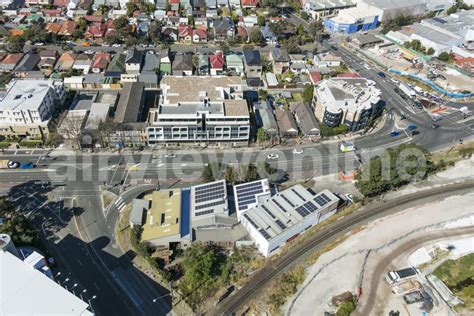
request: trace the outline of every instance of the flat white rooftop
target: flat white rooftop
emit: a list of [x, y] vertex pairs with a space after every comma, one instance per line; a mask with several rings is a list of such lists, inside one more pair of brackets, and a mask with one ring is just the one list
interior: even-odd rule
[[73, 315], [90, 316], [94, 315], [87, 309], [88, 304], [83, 301], [31, 266], [25, 263], [7, 251], [0, 251], [0, 274], [1, 278], [0, 289], [0, 315]]
[[37, 110], [39, 106], [43, 101], [54, 81], [42, 80], [14, 80], [9, 83], [8, 89], [3, 97], [0, 101], [0, 110], [14, 111], [31, 110]]

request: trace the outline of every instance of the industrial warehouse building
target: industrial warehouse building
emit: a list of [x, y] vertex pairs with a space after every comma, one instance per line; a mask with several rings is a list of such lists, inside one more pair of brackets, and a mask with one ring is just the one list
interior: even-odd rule
[[380, 100], [381, 91], [375, 86], [375, 82], [362, 78], [332, 78], [321, 81], [315, 88], [314, 95], [314, 108], [316, 118], [328, 127], [336, 127], [342, 124], [348, 125], [350, 131], [357, 131], [363, 129], [369, 122], [373, 118], [380, 114], [383, 106]]
[[455, 2], [454, 0], [358, 0], [356, 7], [340, 10], [337, 16], [324, 18], [324, 25], [327, 30], [331, 32], [343, 33], [347, 34], [361, 31], [365, 31], [376, 28], [379, 23], [387, 22], [401, 16], [413, 16], [411, 17], [423, 16], [430, 12], [440, 13], [445, 11], [452, 6]]
[[267, 201], [245, 211], [241, 218], [241, 223], [247, 230], [254, 241], [258, 250], [266, 257], [270, 255], [276, 250], [283, 246], [287, 242], [301, 234], [306, 230], [319, 223], [336, 213], [339, 200], [339, 198], [327, 190], [315, 194], [300, 185], [296, 185], [275, 195]]
[[262, 179], [251, 182], [235, 185], [233, 189], [234, 191], [234, 198], [237, 217], [240, 220], [243, 213], [247, 210], [254, 207], [270, 198], [272, 194], [268, 180], [269, 179]]

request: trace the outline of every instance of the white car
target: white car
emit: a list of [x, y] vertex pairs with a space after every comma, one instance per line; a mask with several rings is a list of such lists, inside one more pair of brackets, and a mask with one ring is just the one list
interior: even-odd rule
[[362, 66], [368, 70], [371, 70], [370, 66], [368, 64], [365, 64]]
[[168, 153], [163, 156], [166, 158], [176, 158], [176, 155], [172, 153]]
[[390, 79], [393, 83], [398, 84], [398, 80], [394, 78], [390, 78]]
[[83, 53], [88, 54], [94, 54], [94, 51], [90, 50], [87, 50]]
[[44, 46], [44, 43], [40, 42], [38, 42], [33, 45], [37, 46]]
[[277, 160], [279, 157], [279, 155], [277, 154], [268, 154], [267, 157], [268, 160]]
[[297, 154], [303, 154], [304, 150], [303, 152], [303, 149], [299, 149], [295, 148], [294, 150], [293, 148], [293, 154], [299, 155]]
[[119, 44], [113, 44], [112, 47], [117, 48], [122, 46]]

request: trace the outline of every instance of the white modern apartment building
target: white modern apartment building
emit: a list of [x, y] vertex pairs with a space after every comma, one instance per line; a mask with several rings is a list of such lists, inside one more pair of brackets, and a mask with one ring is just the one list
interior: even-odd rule
[[300, 185], [296, 185], [275, 195], [265, 202], [244, 212], [241, 218], [241, 223], [246, 229], [251, 237], [255, 242], [257, 249], [266, 257], [270, 256], [287, 242], [298, 236], [308, 229], [321, 222], [336, 213], [339, 200], [338, 197], [327, 190], [315, 194], [309, 191]]
[[63, 103], [65, 98], [64, 84], [60, 81], [42, 80], [13, 80], [8, 84], [6, 92], [0, 98], [0, 135], [8, 138], [12, 137], [41, 139], [46, 137], [49, 133], [48, 125], [56, 102]]
[[380, 113], [382, 107], [380, 100], [381, 91], [375, 85], [374, 81], [363, 78], [332, 78], [321, 81], [315, 88], [314, 93], [313, 104], [316, 118], [328, 127], [336, 127], [342, 124], [346, 124], [350, 131], [357, 131], [364, 128], [371, 119]]
[[150, 109], [148, 120], [149, 125], [147, 129], [148, 144], [152, 146], [160, 144], [190, 142], [198, 143], [203, 142], [230, 143], [234, 145], [247, 143], [249, 139], [250, 128], [249, 113], [247, 102], [243, 98], [243, 92], [240, 77], [216, 76], [211, 77], [189, 76], [165, 76], [161, 83], [161, 92], [158, 108]]

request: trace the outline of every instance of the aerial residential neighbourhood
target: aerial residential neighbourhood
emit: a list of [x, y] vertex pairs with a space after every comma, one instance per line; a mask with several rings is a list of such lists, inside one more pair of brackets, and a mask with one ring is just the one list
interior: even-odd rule
[[388, 315], [474, 315], [474, 241], [474, 0], [0, 0], [0, 315]]

